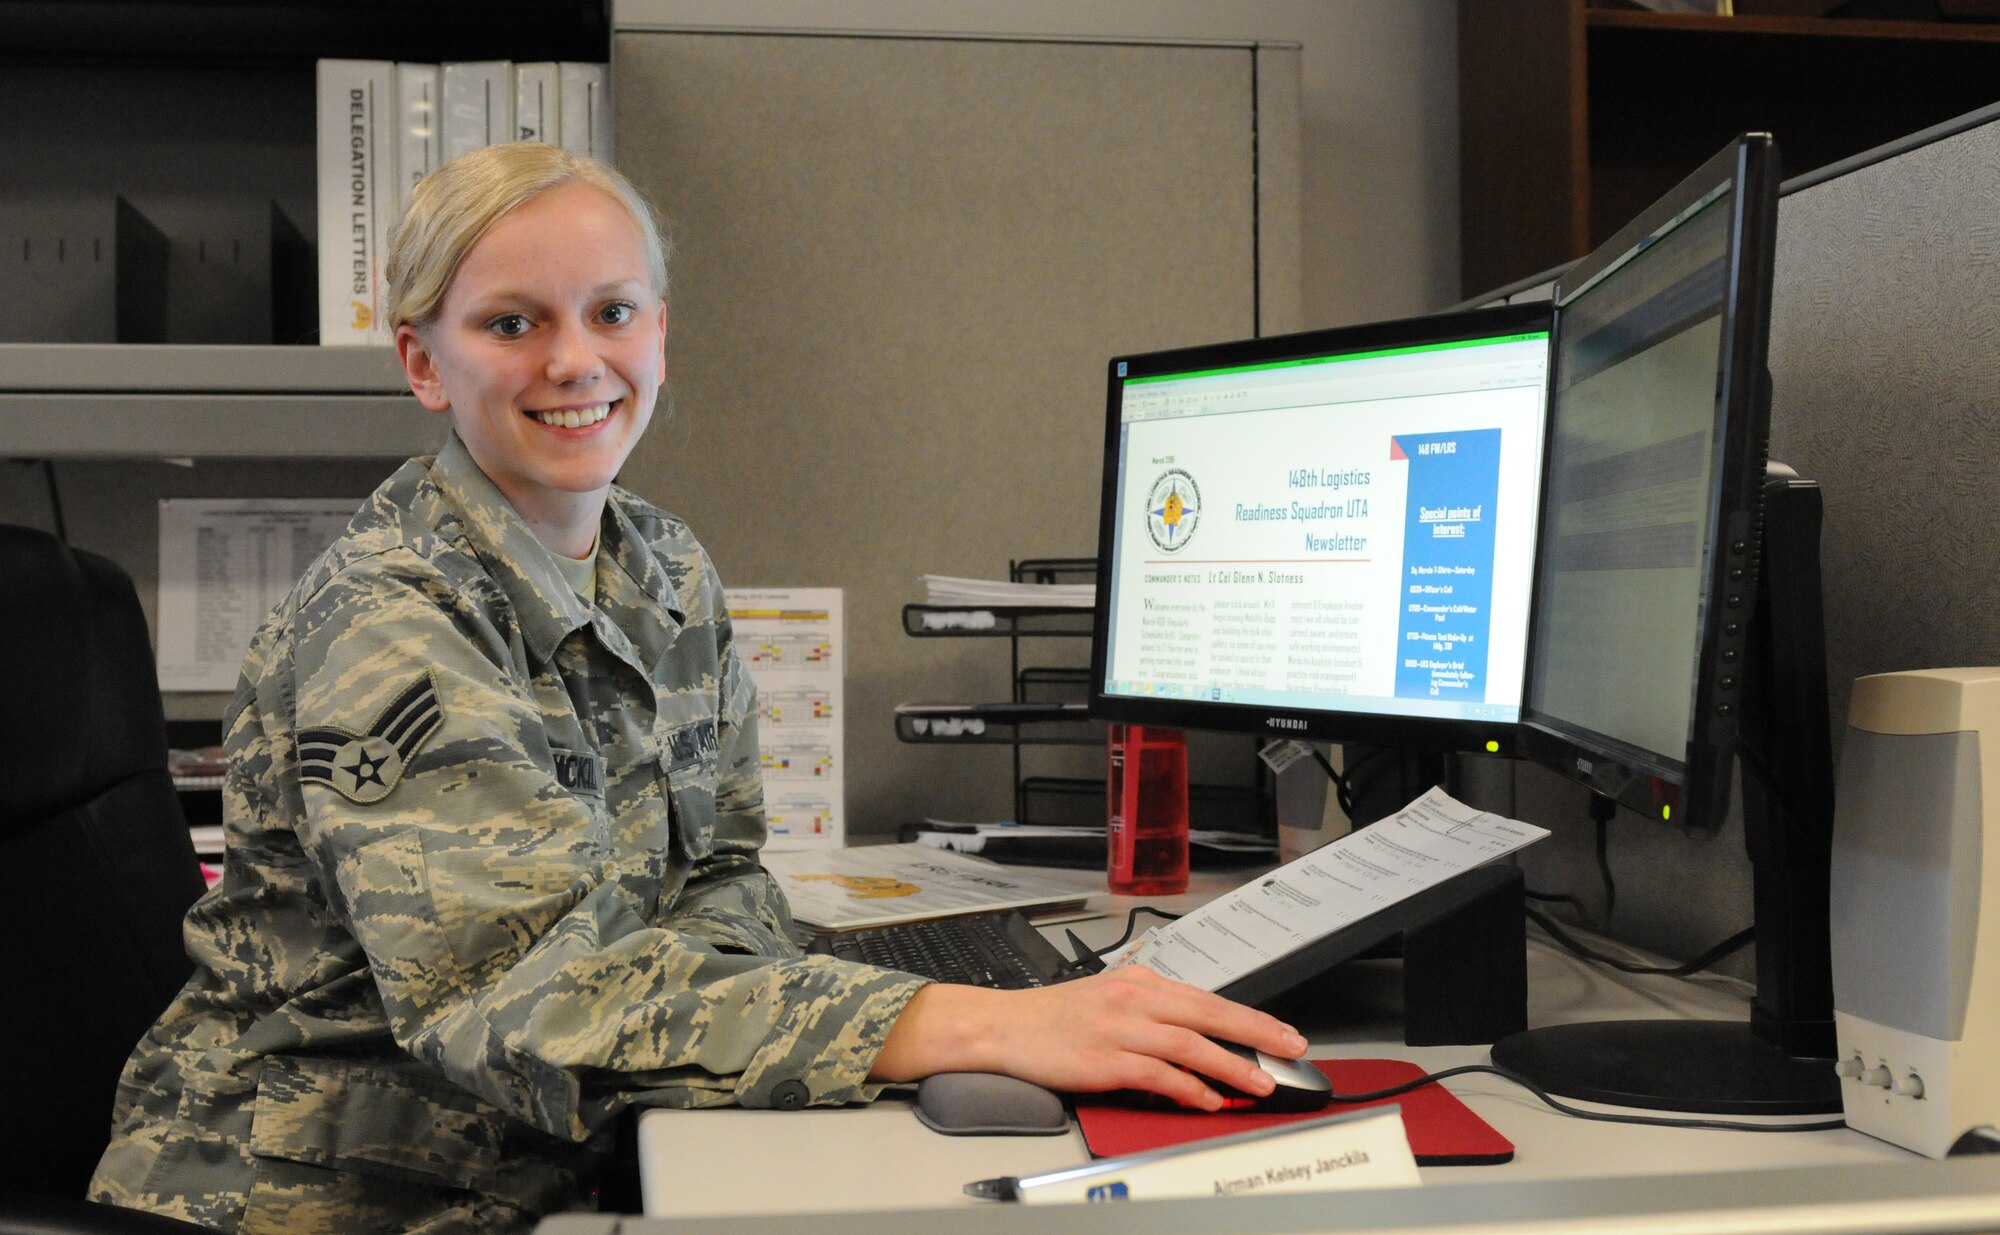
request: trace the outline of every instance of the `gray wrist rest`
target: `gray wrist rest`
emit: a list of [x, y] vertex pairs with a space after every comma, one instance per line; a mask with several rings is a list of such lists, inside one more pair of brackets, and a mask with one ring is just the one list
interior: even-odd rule
[[928, 1128], [945, 1135], [1053, 1135], [1065, 1132], [1071, 1126], [1062, 1100], [1055, 1093], [1032, 1083], [1001, 1074], [954, 1072], [933, 1075], [919, 1082], [915, 1114]]

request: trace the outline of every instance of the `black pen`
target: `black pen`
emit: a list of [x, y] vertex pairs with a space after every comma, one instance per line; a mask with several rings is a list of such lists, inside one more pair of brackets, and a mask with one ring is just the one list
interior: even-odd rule
[[1018, 1177], [1002, 1176], [972, 1182], [964, 1185], [963, 1190], [966, 1195], [981, 1199], [1010, 1201], [1018, 1199]]

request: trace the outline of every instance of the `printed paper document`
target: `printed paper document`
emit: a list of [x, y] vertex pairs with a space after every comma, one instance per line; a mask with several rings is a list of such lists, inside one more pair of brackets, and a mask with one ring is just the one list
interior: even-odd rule
[[766, 850], [837, 848], [843, 842], [845, 813], [844, 691], [845, 649], [841, 588], [731, 588], [725, 593], [738, 651], [758, 688], [760, 751], [770, 838]]
[[170, 499], [159, 502], [159, 609], [158, 676], [163, 691], [233, 691], [252, 635], [318, 556], [342, 533], [363, 499], [270, 499]]
[[899, 922], [1003, 909], [1019, 909], [1033, 916], [1047, 912], [1071, 912], [1081, 907], [1088, 894], [1054, 880], [1004, 867], [984, 859], [912, 843], [816, 851], [764, 852], [762, 862], [777, 880], [798, 921], [832, 932]]
[[1470, 869], [1503, 857], [1549, 835], [1545, 829], [1470, 808], [1436, 787], [1396, 814], [1345, 836], [1150, 933], [1127, 957], [1166, 976], [1215, 991], [1383, 908]]

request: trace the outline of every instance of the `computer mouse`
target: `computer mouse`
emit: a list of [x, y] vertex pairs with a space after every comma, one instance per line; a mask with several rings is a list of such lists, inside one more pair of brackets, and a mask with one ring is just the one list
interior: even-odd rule
[[1215, 1040], [1223, 1048], [1254, 1064], [1273, 1077], [1277, 1085], [1271, 1094], [1262, 1096], [1247, 1094], [1212, 1078], [1206, 1078], [1224, 1100], [1223, 1110], [1278, 1113], [1307, 1112], [1321, 1109], [1331, 1101], [1332, 1085], [1327, 1075], [1309, 1061], [1270, 1055], [1238, 1043]]

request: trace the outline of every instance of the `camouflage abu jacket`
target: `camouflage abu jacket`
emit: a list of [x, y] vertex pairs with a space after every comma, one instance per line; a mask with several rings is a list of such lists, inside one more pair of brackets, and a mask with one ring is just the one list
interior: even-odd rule
[[582, 1204], [612, 1116], [628, 1104], [794, 1106], [873, 1097], [865, 1076], [917, 979], [797, 953], [782, 897], [755, 859], [764, 837], [753, 686], [735, 651], [719, 584], [708, 558], [681, 522], [614, 487], [602, 525], [594, 605], [585, 604], [454, 436], [434, 460], [411, 460], [386, 481], [254, 638], [227, 722], [226, 875], [190, 912], [184, 933], [197, 972], [128, 1062], [118, 1093], [113, 1138], [91, 1185], [94, 1198], [241, 1232], [490, 1231], [529, 1226], [536, 1215]]

